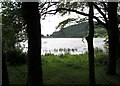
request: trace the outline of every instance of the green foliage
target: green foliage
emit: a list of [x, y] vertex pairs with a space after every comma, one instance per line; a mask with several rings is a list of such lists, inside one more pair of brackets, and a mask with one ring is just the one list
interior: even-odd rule
[[25, 86], [27, 79], [27, 65], [23, 64], [25, 65], [16, 65], [18, 66], [6, 65], [9, 67], [7, 67], [9, 78], [10, 84], [11, 86], [16, 85], [20, 85]]
[[17, 65], [26, 63], [26, 54], [22, 52], [23, 51], [19, 49], [18, 46], [16, 48], [16, 44], [18, 43], [26, 40], [26, 34], [25, 30], [26, 26], [25, 27], [24, 21], [22, 17], [21, 8], [21, 3], [19, 2], [2, 2], [2, 13], [1, 11], [0, 15], [2, 15], [2, 45], [3, 53], [7, 60], [7, 62], [8, 62], [12, 65]]
[[[69, 9], [78, 10], [79, 9], [81, 11], [85, 10], [83, 9], [88, 5], [86, 3], [82, 2], [74, 2], [74, 0], [70, 0], [69, 2], [60, 2], [58, 6], [56, 7], [59, 8], [64, 8]], [[59, 11], [59, 12], [61, 15], [62, 16], [68, 13], [70, 14], [70, 11], [62, 10]]]
[[59, 37], [57, 38], [62, 37], [64, 38], [65, 37], [66, 38], [71, 38], [69, 37], [74, 38], [81, 38], [87, 35], [88, 27], [88, 23], [86, 22], [78, 24], [75, 25], [72, 25], [62, 29], [61, 31], [55, 32], [51, 35], [53, 35], [53, 37]]
[[[49, 86], [50, 85], [56, 85], [56, 86], [60, 84], [61, 85], [65, 84], [63, 85], [72, 84], [73, 86], [76, 85], [88, 85], [88, 72], [89, 74], [88, 67], [88, 53], [86, 52], [85, 54], [77, 55], [52, 55], [42, 56], [42, 60], [43, 76], [44, 84]], [[114, 84], [115, 86], [119, 86], [119, 81], [120, 77], [116, 76], [109, 76], [105, 73], [105, 69], [106, 65], [103, 65], [101, 62], [105, 60], [107, 56], [107, 54], [101, 50], [97, 49], [97, 51], [95, 48], [95, 61], [96, 63], [95, 68], [96, 80], [96, 84], [101, 84], [103, 86]], [[26, 69], [27, 71], [27, 66], [25, 65], [16, 66], [16, 67], [8, 65], [8, 71], [10, 78], [10, 83], [15, 84], [24, 84], [26, 81], [27, 77], [22, 75], [26, 74], [27, 75]], [[118, 64], [118, 70], [119, 74], [118, 75], [120, 74], [120, 70], [119, 59]], [[18, 68], [19, 70], [20, 68], [21, 72], [17, 70]], [[17, 69], [16, 68], [17, 66]]]
[[95, 49], [95, 62], [96, 66], [102, 66], [100, 65], [107, 66], [108, 59], [108, 55], [102, 50], [98, 49]]
[[8, 48], [14, 48], [16, 43], [21, 42], [24, 40], [26, 40], [26, 34], [25, 30], [26, 26], [24, 23], [24, 21], [22, 17], [21, 10], [21, 3], [19, 2], [2, 2], [2, 13], [1, 11], [0, 15], [2, 15], [2, 38], [3, 42], [2, 40], [3, 44], [2, 42], [3, 48], [3, 50], [6, 50]]
[[[65, 20], [65, 21], [59, 23], [58, 27], [57, 28], [59, 27], [61, 30], [53, 33], [53, 35], [52, 33], [53, 37], [63, 38], [61, 37], [65, 38], [63, 37], [68, 38], [78, 38], [76, 37], [81, 38], [82, 38], [86, 36], [87, 34], [88, 36], [88, 28], [89, 30], [88, 25], [89, 27], [88, 22], [84, 22], [77, 24], [72, 25], [65, 27], [66, 24], [70, 22], [69, 20]], [[95, 25], [95, 32], [94, 36], [95, 38], [99, 37], [106, 38], [107, 36], [107, 32], [104, 28], [104, 27], [97, 25]], [[73, 17], [73, 22], [75, 20]], [[72, 19], [71, 20], [72, 22]]]
[[58, 28], [62, 29], [66, 26], [65, 25], [71, 22], [77, 20], [74, 18], [69, 18], [59, 23], [59, 25], [55, 28], [58, 29]]
[[95, 32], [94, 37], [105, 37], [106, 39], [107, 33], [107, 32], [104, 27], [97, 25], [95, 25], [95, 29], [94, 32], [95, 30], [94, 34]]
[[[57, 5], [57, 9], [59, 9], [59, 14], [61, 14], [61, 16], [64, 16], [65, 14], [67, 14], [67, 13], [70, 14], [72, 11], [69, 10], [79, 11], [78, 12], [84, 12], [84, 10], [87, 7], [87, 4], [83, 2], [74, 2], [74, 0], [71, 0], [69, 2], [65, 2], [63, 3], [63, 2], [60, 2], [59, 5]], [[60, 29], [63, 29], [65, 25], [66, 26], [68, 24], [73, 22], [78, 24], [82, 22], [86, 22], [86, 17], [85, 18], [80, 18], [80, 16], [78, 16], [78, 18], [68, 18], [68, 19], [64, 20], [63, 21], [59, 23], [59, 25], [56, 28], [60, 28]], [[66, 9], [66, 10], [63, 10], [63, 9]], [[61, 11], [60, 9], [62, 9]], [[62, 9], [62, 8], [64, 8]]]
[[3, 55], [4, 55], [8, 63], [10, 63], [10, 65], [18, 65], [25, 64], [27, 60], [27, 54], [22, 52], [22, 50], [15, 48], [17, 49], [11, 49], [13, 48], [10, 49], [5, 52], [3, 50]]
[[[69, 0], [71, 1], [64, 3], [60, 3], [58, 6], [58, 8], [66, 8], [64, 10], [60, 10], [59, 12], [62, 16], [68, 13], [70, 14], [70, 12], [74, 11], [72, 10], [79, 12], [85, 13], [86, 8], [88, 8], [88, 4], [87, 3], [75, 2], [73, 0]], [[102, 28], [98, 26], [96, 27], [99, 29], [95, 29], [95, 37], [106, 37], [107, 33], [107, 31], [105, 31], [105, 30], [102, 26]], [[74, 18], [74, 20], [72, 22], [74, 21], [75, 22], [78, 24], [82, 22], [86, 22], [88, 18], [88, 17], [83, 18], [77, 17], [79, 18]], [[60, 22], [57, 28], [60, 27], [60, 29], [63, 29], [66, 24], [71, 23], [71, 21], [63, 20], [65, 21]], [[98, 2], [99, 3], [95, 3], [97, 6], [98, 4], [98, 9], [100, 5], [100, 9], [101, 7], [103, 12], [104, 11], [106, 10], [104, 9], [103, 8], [104, 8], [103, 4]], [[99, 20], [99, 17], [98, 18]]]

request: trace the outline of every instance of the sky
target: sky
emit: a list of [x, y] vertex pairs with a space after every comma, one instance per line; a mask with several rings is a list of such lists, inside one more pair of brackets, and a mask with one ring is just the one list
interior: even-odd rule
[[[81, 16], [75, 13], [71, 13], [69, 14], [71, 15], [67, 14], [63, 16], [60, 16], [60, 14], [52, 15], [47, 15], [47, 16], [43, 21], [41, 18], [41, 34], [45, 35], [46, 37], [47, 34], [51, 35], [55, 30], [56, 32], [56, 27], [59, 23], [60, 22], [68, 18], [78, 18], [76, 17]], [[1, 8], [1, 2], [0, 5], [0, 13], [2, 9]], [[16, 0], [12, 0], [10, 1], [14, 1]], [[82, 15], [81, 17], [83, 17]]]
[[[45, 35], [46, 37], [47, 34], [51, 35], [55, 30], [56, 32], [56, 26], [58, 26], [59, 22], [60, 22], [68, 18], [77, 18], [79, 15], [79, 17], [83, 17], [85, 16], [81, 16], [78, 14], [71, 12], [69, 16], [69, 14], [67, 14], [63, 16], [58, 15], [60, 14], [54, 15], [48, 15], [43, 21], [41, 18], [41, 34]], [[0, 2], [0, 6], [1, 8], [1, 3]], [[88, 11], [87, 9], [86, 12]], [[13, 1], [15, 0], [11, 0]], [[119, 5], [120, 5], [120, 4], [119, 3]], [[0, 10], [1, 12], [1, 9]]]
[[80, 15], [76, 15], [75, 13], [71, 13], [71, 15], [68, 15], [68, 14], [64, 16], [60, 16], [59, 14], [55, 15], [49, 15], [44, 19], [46, 20], [41, 20], [41, 34], [45, 35], [49, 34], [49, 35], [53, 33], [53, 32], [57, 30], [58, 32], [58, 29], [56, 29], [56, 25], [57, 27], [59, 23], [60, 22], [68, 18], [76, 18]]
[[[53, 15], [49, 15], [44, 19], [46, 20], [41, 20], [41, 34], [45, 35], [49, 34], [50, 36], [54, 31], [58, 31], [60, 29], [56, 29], [56, 25], [57, 27], [60, 22], [69, 18], [76, 18], [81, 17], [79, 18], [84, 18], [84, 16], [77, 14], [73, 12], [69, 13], [71, 14], [65, 14], [64, 16], [60, 16], [60, 14]], [[69, 24], [67, 25], [72, 25], [73, 23]], [[88, 11], [87, 9], [86, 12]]]
[[[49, 35], [53, 33], [55, 30], [56, 32], [56, 26], [58, 26], [59, 22], [60, 22], [68, 18], [77, 18], [78, 16], [82, 18], [84, 17], [84, 16], [71, 12], [70, 16], [69, 14], [68, 14], [64, 16], [60, 16], [59, 14], [55, 15], [48, 15], [45, 20], [41, 20], [41, 34], [45, 35], [49, 34]], [[95, 9], [94, 10], [94, 15], [97, 13], [99, 12]], [[88, 13], [88, 9], [83, 12]], [[120, 11], [119, 13], [120, 10], [118, 10], [118, 14], [120, 15]], [[98, 16], [100, 16], [100, 14], [95, 15]], [[120, 4], [117, 5], [120, 7]]]

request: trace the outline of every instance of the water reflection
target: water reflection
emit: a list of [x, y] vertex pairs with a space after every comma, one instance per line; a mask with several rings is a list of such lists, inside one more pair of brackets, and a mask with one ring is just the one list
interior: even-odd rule
[[[81, 38], [42, 38], [41, 41], [41, 55], [49, 54], [53, 54], [57, 55], [62, 54], [81, 54], [85, 53], [88, 49], [87, 47], [87, 43], [85, 39], [84, 40]], [[96, 48], [96, 47], [100, 49], [104, 50], [104, 44], [105, 44], [104, 42], [105, 38], [94, 38], [94, 48]], [[28, 44], [27, 46], [27, 41], [23, 43], [22, 41], [21, 46], [24, 47], [23, 52], [27, 52], [28, 48], [27, 50]]]
[[[42, 42], [41, 55], [49, 54], [53, 54], [57, 55], [62, 54], [81, 54], [85, 53], [88, 49], [87, 47], [87, 43], [85, 39], [83, 43], [82, 40], [82, 38], [42, 38]], [[96, 47], [104, 50], [104, 40], [106, 39], [102, 38], [94, 38], [94, 48], [96, 48]]]

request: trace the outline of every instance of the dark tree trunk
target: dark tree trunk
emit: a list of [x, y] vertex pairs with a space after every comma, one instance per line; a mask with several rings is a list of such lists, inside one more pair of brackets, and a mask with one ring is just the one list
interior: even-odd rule
[[40, 37], [41, 33], [40, 30], [41, 32], [40, 27], [41, 29], [40, 22], [40, 16], [39, 12], [38, 7], [39, 4], [36, 2], [25, 2], [22, 4], [23, 10], [24, 15], [23, 13], [23, 15], [25, 20], [27, 24], [27, 28], [28, 40], [28, 75], [27, 86], [42, 86], [43, 84], [42, 70], [41, 57], [40, 59], [41, 46]]
[[95, 72], [94, 59], [94, 52], [93, 41], [94, 33], [94, 29], [93, 16], [94, 15], [93, 8], [93, 3], [91, 2], [88, 3], [90, 9], [89, 10], [89, 34], [87, 38], [86, 36], [86, 38], [88, 45], [88, 51], [89, 65], [89, 85], [91, 86], [95, 86], [96, 82], [95, 81]]
[[[120, 52], [120, 30], [119, 32], [119, 41], [118, 48], [118, 52]], [[118, 58], [120, 58], [120, 53], [118, 53]]]
[[110, 75], [116, 75], [116, 61], [118, 57], [118, 51], [119, 41], [118, 30], [118, 26], [117, 22], [118, 24], [117, 19], [117, 9], [118, 3], [116, 2], [111, 2], [113, 3], [109, 2], [108, 5], [108, 20], [109, 18], [108, 23], [108, 36], [109, 42], [108, 40], [109, 46], [109, 57], [108, 66], [107, 73]]
[[9, 86], [9, 80], [8, 75], [7, 68], [5, 60], [5, 57], [2, 53], [2, 86]]

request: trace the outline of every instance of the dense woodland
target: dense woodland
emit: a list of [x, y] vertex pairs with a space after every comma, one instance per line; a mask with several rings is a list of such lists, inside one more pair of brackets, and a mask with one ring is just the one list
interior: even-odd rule
[[[89, 31], [88, 27], [88, 25], [89, 27], [88, 22], [83, 22], [83, 23], [71, 25], [62, 29], [62, 32], [61, 30], [59, 31], [53, 32], [53, 34], [46, 36], [41, 35], [41, 37], [46, 37], [49, 38], [47, 37], [58, 38], [84, 38], [88, 33], [88, 29]], [[94, 28], [95, 33], [94, 34], [94, 38], [100, 38], [98, 37], [105, 38], [107, 36], [107, 32], [104, 28], [99, 25], [95, 25], [95, 30]]]
[[[106, 33], [105, 36], [108, 41], [106, 41], [106, 45], [108, 48], [108, 52], [107, 59], [105, 58], [106, 65], [106, 69], [102, 72], [106, 71], [106, 75], [111, 76], [118, 77], [116, 78], [120, 79], [120, 72], [118, 68], [117, 64], [119, 64], [120, 55], [119, 50], [120, 52], [120, 30], [118, 26], [119, 26], [120, 20], [119, 14], [117, 13], [119, 9], [118, 4], [120, 3], [116, 2], [74, 2], [70, 1], [70, 2], [21, 2], [23, 3], [17, 2], [2, 2], [2, 11], [0, 15], [2, 16], [2, 32], [3, 30], [2, 37], [2, 55], [3, 61], [2, 65], [3, 75], [3, 86], [7, 86], [11, 85], [10, 82], [8, 71], [8, 65], [12, 65], [16, 67], [17, 65], [26, 64], [27, 66], [26, 82], [26, 86], [35, 86], [35, 85], [39, 86], [43, 86], [44, 84], [44, 78], [43, 76], [44, 74], [42, 66], [43, 64], [43, 59], [41, 55], [40, 57], [41, 49], [41, 19], [46, 19], [44, 18], [48, 15], [55, 15], [58, 13], [62, 16], [66, 14], [71, 14], [69, 13], [74, 12], [77, 14], [85, 16], [85, 18], [70, 18], [66, 20], [60, 22], [57, 28], [60, 28], [62, 32], [62, 30], [65, 26], [67, 24], [71, 22], [76, 22], [74, 23], [79, 24], [87, 21], [89, 24], [89, 29], [88, 34], [83, 37], [87, 40], [88, 46], [88, 51], [87, 55], [88, 61], [88, 80], [89, 86], [93, 86], [97, 85], [96, 82], [97, 82], [95, 72], [96, 62], [95, 64], [96, 58], [96, 53], [93, 47], [93, 39], [95, 36], [95, 32], [94, 28], [95, 28], [94, 22], [97, 22], [97, 26], [98, 25], [103, 28], [107, 31], [107, 35]], [[28, 52], [26, 53], [22, 52], [21, 45], [20, 47], [19, 42], [25, 42], [23, 41], [28, 40]], [[96, 9], [101, 16], [96, 16], [95, 12], [94, 14], [94, 9]], [[84, 11], [87, 7], [88, 11], [86, 14]], [[109, 80], [107, 84], [112, 84]], [[51, 7], [55, 7], [52, 10]]]

